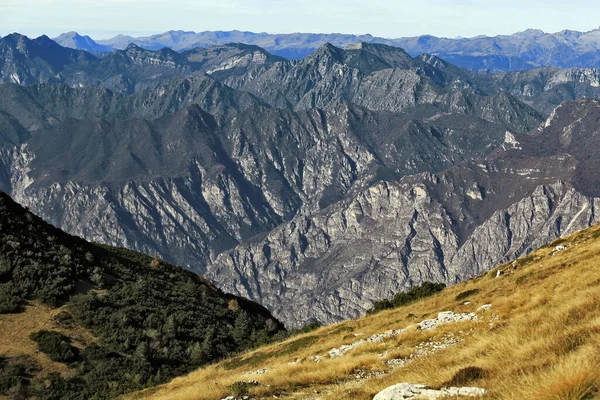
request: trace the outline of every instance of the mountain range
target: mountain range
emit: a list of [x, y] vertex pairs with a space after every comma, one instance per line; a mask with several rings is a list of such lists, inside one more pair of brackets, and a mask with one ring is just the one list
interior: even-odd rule
[[600, 30], [581, 32], [569, 30], [553, 33], [546, 33], [540, 30], [531, 29], [511, 35], [485, 36], [478, 36], [471, 38], [445, 38], [428, 35], [391, 39], [366, 35], [297, 33], [289, 34], [274, 34], [233, 31], [200, 32], [172, 31], [145, 37], [135, 37], [120, 35], [113, 38], [94, 42], [89, 37], [83, 37], [74, 32], [63, 34], [55, 39], [61, 45], [94, 52], [111, 51], [111, 49], [124, 49], [132, 43], [147, 49], [156, 50], [167, 47], [177, 51], [228, 44], [233, 42], [260, 46], [272, 53], [291, 59], [303, 59], [327, 42], [341, 48], [360, 43], [380, 43], [403, 48], [414, 57], [424, 53], [435, 55], [460, 67], [475, 71], [500, 72], [524, 70], [548, 66], [565, 68], [572, 67], [599, 67]]
[[300, 327], [313, 320], [327, 323], [363, 314], [375, 301], [428, 280], [454, 284], [560, 236], [596, 222], [595, 156], [588, 151], [595, 146], [594, 116], [597, 102], [577, 99], [600, 96], [598, 70], [543, 68], [511, 73], [479, 74], [457, 67], [433, 55], [410, 56], [405, 50], [384, 44], [362, 43], [343, 49], [326, 43], [302, 60], [287, 60], [255, 45], [229, 44], [177, 52], [167, 48], [151, 51], [135, 45], [102, 56], [62, 47], [46, 37], [31, 40], [15, 33], [0, 40], [0, 130], [0, 188], [56, 226], [88, 240], [131, 248], [187, 267], [209, 278], [224, 290], [261, 302], [290, 327]]

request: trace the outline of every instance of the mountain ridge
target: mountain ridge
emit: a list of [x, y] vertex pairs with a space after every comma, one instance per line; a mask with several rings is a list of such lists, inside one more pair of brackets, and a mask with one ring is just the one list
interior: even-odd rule
[[[544, 66], [573, 67], [591, 66], [600, 67], [598, 57], [592, 54], [599, 49], [598, 30], [579, 32], [567, 30], [553, 33], [545, 33], [539, 30], [528, 30], [510, 35], [484, 36], [452, 39], [429, 35], [401, 38], [382, 38], [369, 35], [325, 34], [295, 33], [289, 34], [273, 34], [233, 31], [195, 32], [172, 31], [147, 37], [134, 38], [132, 37], [107, 39], [98, 42], [118, 48], [134, 42], [151, 49], [171, 47], [177, 50], [185, 50], [196, 47], [205, 47], [224, 44], [228, 41], [256, 44], [278, 55], [293, 59], [303, 59], [327, 41], [341, 48], [361, 42], [382, 43], [404, 48], [413, 56], [425, 53], [435, 54], [446, 60], [462, 67], [474, 70], [499, 71], [508, 71], [534, 68]], [[567, 46], [569, 50], [563, 58], [560, 46]], [[529, 47], [522, 44], [529, 40]]]

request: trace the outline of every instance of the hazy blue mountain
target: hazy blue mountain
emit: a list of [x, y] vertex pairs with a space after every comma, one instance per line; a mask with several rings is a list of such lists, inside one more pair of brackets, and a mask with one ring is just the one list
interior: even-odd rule
[[0, 81], [5, 81], [28, 85], [41, 82], [60, 81], [59, 75], [67, 66], [75, 64], [83, 66], [97, 59], [95, 56], [87, 52], [63, 47], [44, 35], [32, 40], [16, 32], [0, 39]]
[[114, 50], [112, 47], [99, 44], [92, 39], [88, 36], [83, 36], [78, 34], [77, 32], [72, 31], [70, 32], [64, 33], [57, 37], [53, 39], [57, 43], [64, 47], [87, 51], [89, 52], [106, 53], [111, 52]]
[[596, 29], [589, 32], [580, 32], [567, 30], [554, 33], [545, 33], [539, 30], [529, 30], [511, 35], [501, 35], [493, 37], [481, 36], [470, 38], [442, 38], [429, 35], [391, 39], [366, 35], [297, 33], [287, 34], [275, 34], [234, 31], [209, 31], [203, 32], [171, 31], [151, 36], [135, 38], [121, 35], [111, 39], [99, 41], [99, 43], [116, 48], [125, 48], [130, 42], [149, 49], [158, 49], [168, 47], [180, 51], [197, 47], [206, 47], [234, 42], [257, 45], [272, 53], [291, 59], [302, 59], [316, 50], [325, 43], [330, 43], [338, 47], [344, 47], [361, 42], [386, 44], [404, 48], [412, 57], [425, 53], [436, 55], [458, 66], [472, 70], [491, 72], [523, 70], [544, 66], [573, 67], [600, 67], [600, 30]]

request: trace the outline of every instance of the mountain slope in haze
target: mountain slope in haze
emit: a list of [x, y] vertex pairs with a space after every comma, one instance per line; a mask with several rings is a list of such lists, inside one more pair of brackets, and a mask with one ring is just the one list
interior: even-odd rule
[[91, 54], [83, 51], [64, 48], [46, 36], [41, 36], [32, 40], [24, 36], [15, 33], [4, 37], [0, 41], [0, 81], [6, 81], [26, 85], [42, 82], [59, 82], [58, 74], [68, 65], [77, 64], [86, 65], [97, 58]]
[[432, 104], [440, 112], [470, 114], [495, 122], [503, 123], [509, 131], [526, 131], [538, 125], [541, 115], [529, 107], [512, 98], [510, 94], [495, 90], [486, 93], [478, 87], [476, 77], [464, 71], [427, 57], [413, 58], [401, 49], [384, 45], [363, 43], [347, 49], [341, 49], [329, 44], [323, 45], [319, 50], [298, 63], [275, 63], [252, 74], [237, 74], [233, 72], [226, 76], [224, 71], [219, 71], [219, 79], [232, 88], [250, 92], [275, 107], [283, 108], [290, 107], [299, 110], [315, 108], [327, 108], [349, 102], [377, 111], [402, 111], [408, 108]]
[[186, 50], [197, 47], [207, 47], [235, 42], [261, 46], [272, 53], [291, 59], [303, 59], [327, 42], [339, 47], [347, 47], [361, 42], [385, 44], [405, 48], [413, 57], [423, 53], [434, 54], [460, 67], [476, 71], [495, 72], [525, 70], [544, 66], [569, 67], [600, 67], [600, 59], [597, 54], [600, 47], [600, 30], [581, 32], [569, 30], [553, 33], [545, 33], [539, 30], [531, 29], [511, 35], [501, 35], [493, 37], [481, 36], [470, 38], [441, 38], [429, 35], [392, 39], [363, 35], [296, 33], [292, 34], [271, 34], [234, 31], [198, 32], [171, 31], [152, 36], [135, 38], [127, 36], [120, 36], [98, 42], [116, 48], [125, 48], [130, 42], [149, 49], [171, 48], [175, 50]]
[[[299, 113], [256, 105], [229, 118], [211, 115], [194, 105], [154, 120], [103, 120], [91, 115], [86, 120], [76, 120], [68, 115], [47, 121], [44, 107], [38, 105], [22, 117], [23, 123], [32, 123], [28, 118], [41, 117], [35, 126], [44, 126], [16, 146], [6, 146], [2, 158], [6, 171], [1, 182], [16, 198], [65, 230], [99, 242], [117, 244], [151, 253], [157, 252], [169, 260], [176, 260], [201, 272], [219, 253], [291, 219], [299, 210], [316, 211], [343, 199], [350, 191], [382, 178], [447, 168], [463, 161], [483, 156], [501, 142], [505, 131], [504, 126], [466, 115], [441, 115], [434, 119], [414, 119], [408, 114], [373, 112], [350, 104], [330, 111], [314, 110]], [[43, 98], [58, 99], [53, 86]], [[76, 89], [75, 93], [92, 89]]]
[[[3, 378], [0, 394], [23, 397], [84, 399], [93, 398], [109, 398], [162, 381], [246, 348], [271, 340], [284, 327], [259, 305], [222, 292], [204, 278], [183, 269], [149, 256], [123, 249], [99, 246], [66, 234], [43, 221], [18, 205], [4, 193], [0, 193], [0, 224], [2, 231], [0, 243], [0, 333], [0, 372]], [[36, 340], [40, 351], [34, 352]]]
[[599, 140], [600, 101], [583, 100], [558, 107], [544, 127], [527, 134], [507, 134], [503, 145], [484, 159], [465, 163], [436, 174], [427, 173], [408, 176], [396, 181], [384, 181], [351, 193], [341, 201], [317, 213], [300, 215], [261, 238], [249, 241], [219, 256], [209, 267], [209, 276], [225, 290], [243, 295], [262, 303], [290, 325], [301, 325], [311, 318], [326, 323], [360, 315], [376, 300], [425, 281], [453, 284], [476, 275], [508, 259], [520, 256], [559, 237], [598, 222], [599, 184], [594, 170], [600, 166], [595, 150]]
[[[600, 393], [600, 378], [597, 367], [599, 359], [600, 322], [600, 225], [572, 234], [534, 251], [527, 257], [511, 261], [473, 279], [456, 285], [430, 297], [390, 310], [325, 327], [284, 342], [261, 348], [197, 371], [167, 384], [136, 394], [135, 399], [180, 399], [217, 400], [244, 390], [243, 394], [259, 399], [275, 396], [291, 399], [370, 399], [386, 388], [400, 383], [423, 384], [435, 390], [451, 387], [475, 387], [485, 389], [484, 399], [548, 399], [597, 398]], [[260, 370], [260, 375], [247, 375]], [[250, 378], [258, 383], [247, 384]]]
[[[169, 81], [201, 78], [205, 74], [233, 88], [251, 92], [267, 103], [278, 107], [301, 109], [335, 106], [350, 101], [373, 110], [396, 111], [423, 104], [434, 104], [441, 112], [477, 113], [484, 118], [504, 119], [503, 113], [493, 116], [490, 112], [503, 106], [496, 103], [511, 100], [503, 96], [494, 98], [504, 90], [547, 115], [560, 102], [584, 97], [597, 97], [597, 71], [593, 69], [537, 69], [529, 72], [494, 75], [474, 74], [456, 67], [437, 57], [424, 54], [413, 59], [403, 49], [381, 44], [361, 42], [343, 49], [327, 44], [301, 62], [288, 61], [254, 45], [228, 44], [204, 48], [196, 48], [179, 54], [167, 48], [154, 51], [143, 49], [133, 45], [92, 60], [90, 53], [82, 52], [71, 54], [74, 50], [59, 47], [60, 51], [27, 51], [17, 58], [17, 63], [9, 57], [0, 80], [28, 85], [50, 82], [63, 83], [73, 87], [101, 86], [117, 92], [134, 93], [157, 89]], [[11, 35], [1, 47], [14, 49], [16, 37], [22, 48], [39, 48], [41, 42], [49, 42], [43, 37], [33, 40], [20, 35]], [[504, 121], [509, 130], [527, 130], [534, 126], [514, 126]], [[59, 63], [55, 58], [54, 53], [61, 55]], [[483, 108], [489, 111], [484, 114], [480, 113]], [[521, 112], [533, 113], [522, 108]]]
[[505, 90], [544, 114], [549, 115], [553, 109], [565, 101], [572, 101], [581, 98], [600, 98], [600, 70], [593, 68], [571, 68], [567, 69], [551, 68], [540, 68], [531, 70], [490, 76], [493, 86]]
[[114, 49], [110, 47], [99, 44], [89, 37], [90, 36], [84, 35], [85, 36], [80, 35], [76, 32], [73, 31], [71, 32], [64, 33], [53, 39], [56, 42], [60, 45], [64, 47], [87, 51], [93, 53], [95, 52], [100, 53], [108, 53], [114, 51]]
[[4, 100], [0, 100], [0, 109], [18, 120], [24, 128], [33, 131], [42, 129], [60, 121], [71, 118], [80, 120], [98, 118], [114, 121], [132, 119], [154, 119], [196, 104], [212, 114], [227, 116], [236, 114], [256, 105], [265, 105], [261, 100], [250, 94], [234, 90], [207, 76], [193, 76], [188, 78], [167, 80], [151, 91], [145, 91], [129, 95], [99, 87], [72, 88], [65, 85], [44, 84], [25, 87], [13, 84], [0, 84], [0, 93]]

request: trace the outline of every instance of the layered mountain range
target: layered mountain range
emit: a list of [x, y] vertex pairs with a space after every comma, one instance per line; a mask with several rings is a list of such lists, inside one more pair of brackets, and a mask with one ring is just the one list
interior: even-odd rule
[[402, 49], [382, 44], [363, 43], [342, 49], [327, 43], [301, 61], [289, 61], [254, 45], [229, 44], [178, 52], [168, 49], [153, 51], [133, 45], [101, 57], [79, 50], [66, 49], [43, 37], [34, 40], [13, 34], [0, 40], [0, 45], [0, 128], [0, 188], [56, 226], [92, 241], [128, 247], [161, 257], [209, 276], [219, 287], [262, 303], [291, 327], [315, 320], [330, 322], [359, 315], [379, 299], [427, 280], [452, 284], [597, 220], [593, 146], [597, 137], [594, 126], [598, 103], [590, 99], [564, 105], [548, 118], [554, 108], [565, 101], [598, 96], [599, 77], [597, 70], [545, 68], [515, 73], [481, 75], [459, 68], [431, 54], [412, 57]]
[[476, 71], [497, 72], [524, 70], [546, 66], [565, 67], [599, 67], [600, 30], [581, 32], [569, 30], [553, 33], [546, 33], [540, 30], [531, 29], [511, 35], [485, 36], [478, 36], [471, 38], [446, 38], [427, 35], [393, 39], [363, 35], [294, 33], [295, 34], [273, 34], [233, 31], [201, 32], [171, 31], [146, 37], [117, 36], [111, 39], [94, 42], [73, 32], [64, 34], [55, 39], [61, 45], [89, 51], [110, 51], [110, 49], [124, 49], [132, 43], [148, 49], [155, 50], [167, 47], [178, 51], [182, 51], [200, 47], [207, 47], [235, 42], [257, 45], [275, 54], [291, 59], [301, 59], [315, 51], [325, 43], [330, 43], [339, 47], [345, 47], [363, 42], [383, 44], [404, 48], [412, 57], [424, 53], [433, 54], [458, 66]]

